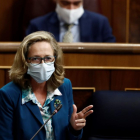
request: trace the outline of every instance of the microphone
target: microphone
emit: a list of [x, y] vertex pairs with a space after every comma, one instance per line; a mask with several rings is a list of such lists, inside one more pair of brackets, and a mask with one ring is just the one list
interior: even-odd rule
[[48, 119], [40, 128], [34, 135], [30, 140], [34, 140], [33, 139], [40, 131], [45, 125], [53, 116], [54, 115], [61, 109], [62, 105], [63, 104], [59, 104], [55, 109], [53, 113], [52, 114]]

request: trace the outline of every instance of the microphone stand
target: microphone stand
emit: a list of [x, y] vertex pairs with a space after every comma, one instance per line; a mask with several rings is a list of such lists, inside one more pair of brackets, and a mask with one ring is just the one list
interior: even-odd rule
[[61, 109], [62, 105], [61, 103], [59, 106], [58, 104], [58, 106], [54, 111], [50, 117], [48, 119], [39, 129], [30, 140], [33, 140], [34, 138], [40, 131], [46, 124], [52, 117], [54, 115]]

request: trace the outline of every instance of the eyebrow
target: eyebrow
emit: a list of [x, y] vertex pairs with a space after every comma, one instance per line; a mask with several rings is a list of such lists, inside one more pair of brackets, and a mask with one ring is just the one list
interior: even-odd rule
[[45, 57], [52, 56], [54, 55], [44, 55], [46, 56], [42, 57], [39, 55], [35, 55], [31, 57], [39, 57], [44, 58]]

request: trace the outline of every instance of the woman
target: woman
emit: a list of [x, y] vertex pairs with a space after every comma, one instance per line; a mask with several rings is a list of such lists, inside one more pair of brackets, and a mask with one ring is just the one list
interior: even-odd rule
[[91, 105], [82, 110], [81, 112], [77, 113], [77, 109], [73, 102], [72, 88], [70, 80], [64, 78], [64, 71], [62, 63], [63, 62], [61, 49], [58, 45], [54, 38], [51, 34], [47, 32], [40, 31], [31, 34], [24, 38], [15, 56], [14, 62], [10, 71], [10, 77], [12, 81], [0, 89], [0, 140], [30, 140], [39, 129], [48, 119], [52, 113], [59, 104], [62, 104], [62, 107], [58, 113], [52, 117], [34, 138], [34, 140], [76, 140], [81, 139], [82, 135], [82, 128], [85, 126], [86, 122], [85, 118], [94, 111], [90, 110], [93, 106]]

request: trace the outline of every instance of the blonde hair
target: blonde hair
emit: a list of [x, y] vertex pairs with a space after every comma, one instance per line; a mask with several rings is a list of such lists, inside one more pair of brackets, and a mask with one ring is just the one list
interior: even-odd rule
[[14, 62], [9, 72], [10, 79], [15, 83], [19, 85], [21, 88], [26, 89], [30, 86], [30, 77], [27, 73], [28, 65], [26, 58], [27, 60], [28, 50], [29, 52], [29, 47], [33, 44], [37, 42], [44, 41], [49, 42], [54, 52], [54, 56], [56, 56], [55, 63], [54, 61], [55, 71], [51, 77], [48, 81], [49, 85], [51, 85], [51, 88], [54, 90], [60, 86], [63, 82], [64, 76], [63, 59], [63, 54], [61, 49], [57, 42], [54, 38], [52, 34], [48, 32], [42, 31], [38, 31], [33, 33], [25, 37], [23, 41], [21, 43], [18, 49], [14, 59]]

